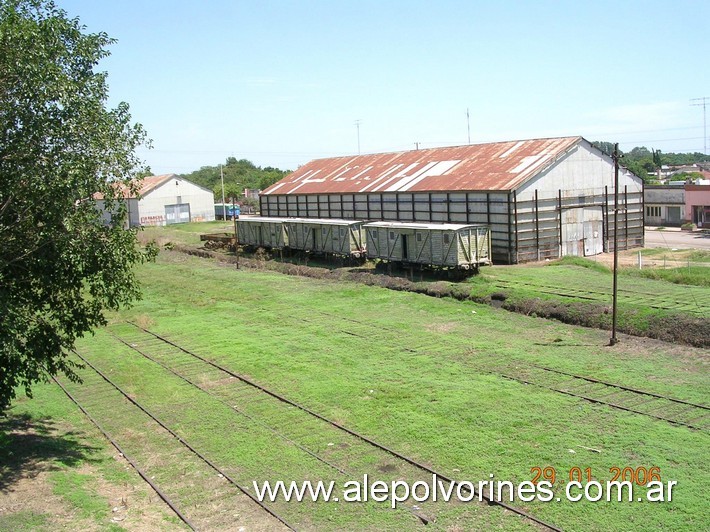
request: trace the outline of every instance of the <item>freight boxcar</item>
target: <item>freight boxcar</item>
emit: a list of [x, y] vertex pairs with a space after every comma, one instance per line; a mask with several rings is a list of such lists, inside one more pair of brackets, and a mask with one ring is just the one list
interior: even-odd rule
[[479, 225], [421, 223], [374, 222], [365, 224], [367, 252], [367, 257], [405, 264], [417, 264], [456, 269], [478, 269], [479, 265], [491, 264], [491, 243], [489, 227]]
[[280, 249], [288, 246], [289, 240], [284, 218], [268, 217], [242, 217], [236, 220], [238, 240], [241, 245], [247, 246]]
[[289, 238], [288, 243], [289, 248], [304, 251], [358, 258], [366, 256], [364, 235], [362, 229], [363, 221], [332, 219], [310, 219], [288, 218], [284, 223]]

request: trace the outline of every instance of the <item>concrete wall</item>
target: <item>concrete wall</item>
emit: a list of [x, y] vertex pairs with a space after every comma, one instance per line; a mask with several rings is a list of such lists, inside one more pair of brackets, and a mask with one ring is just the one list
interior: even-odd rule
[[685, 190], [684, 186], [658, 185], [647, 185], [644, 189], [644, 200], [646, 204], [684, 205], [685, 205]]

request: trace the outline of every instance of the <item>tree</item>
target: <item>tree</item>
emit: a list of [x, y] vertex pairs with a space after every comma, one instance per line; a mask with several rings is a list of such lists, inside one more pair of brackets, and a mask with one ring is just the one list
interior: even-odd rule
[[[232, 198], [237, 202], [243, 193], [243, 189], [239, 183], [229, 180], [229, 181], [225, 179], [224, 188], [225, 201], [231, 202]], [[218, 203], [222, 203], [222, 187], [219, 181], [213, 188], [214, 197]]]
[[256, 166], [251, 162], [245, 159], [238, 160], [234, 157], [228, 157], [224, 166], [205, 166], [191, 173], [182, 176], [191, 181], [214, 191], [216, 197], [221, 203], [221, 173], [224, 177], [225, 189], [228, 183], [239, 183], [240, 195], [244, 188], [257, 189], [264, 189], [283, 178], [289, 172], [270, 167], [262, 168]]
[[103, 313], [134, 301], [141, 294], [131, 266], [151, 257], [138, 247], [135, 231], [122, 229], [122, 223], [105, 224], [94, 200], [99, 193], [116, 220], [125, 220], [126, 206], [121, 200], [126, 189], [136, 193], [138, 182], [132, 179], [142, 170], [133, 150], [147, 141], [142, 126], [132, 124], [127, 104], [121, 103], [114, 109], [105, 108], [108, 92], [105, 73], [95, 72], [98, 62], [109, 54], [105, 48], [114, 42], [105, 33], [87, 34], [77, 19], [71, 19], [50, 0], [0, 0], [0, 243], [0, 412], [7, 408], [20, 386], [31, 397], [31, 385], [61, 372], [78, 381], [68, 354], [74, 347], [76, 339], [107, 323]]
[[592, 145], [599, 149], [606, 154], [610, 156], [614, 153], [614, 143], [605, 141], [592, 141]]
[[652, 149], [652, 154], [653, 164], [658, 168], [662, 167], [662, 157], [661, 150], [656, 150]]

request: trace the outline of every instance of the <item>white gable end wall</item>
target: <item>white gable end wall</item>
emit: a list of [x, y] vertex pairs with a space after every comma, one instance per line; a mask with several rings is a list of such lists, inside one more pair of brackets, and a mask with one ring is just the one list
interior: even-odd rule
[[[533, 199], [536, 188], [540, 197], [557, 197], [560, 189], [563, 193], [563, 197], [600, 194], [608, 187], [609, 192], [613, 194], [614, 178], [614, 167], [612, 159], [602, 154], [595, 149], [581, 142], [572, 151], [555, 163], [551, 167], [523, 185], [517, 191], [517, 198], [523, 201]], [[622, 168], [619, 174], [619, 183], [621, 192], [626, 185], [628, 193], [639, 193], [643, 190], [641, 180]]]
[[[613, 160], [583, 140], [556, 162], [515, 191], [514, 213], [516, 232], [515, 254], [518, 262], [570, 255], [577, 256], [590, 256], [613, 249], [614, 167]], [[619, 176], [619, 197], [620, 211], [618, 236], [621, 249], [643, 245], [643, 184], [641, 179], [620, 167]]]
[[213, 221], [215, 216], [214, 207], [214, 193], [178, 177], [174, 177], [143, 196], [138, 203], [139, 211], [139, 220], [142, 225], [165, 225], [168, 221], [166, 211], [166, 206], [181, 204], [189, 204], [189, 221]]

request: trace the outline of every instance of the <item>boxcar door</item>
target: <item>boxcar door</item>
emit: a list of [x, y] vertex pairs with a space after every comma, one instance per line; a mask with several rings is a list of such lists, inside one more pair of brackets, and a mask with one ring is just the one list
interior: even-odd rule
[[402, 260], [407, 261], [409, 258], [409, 242], [408, 235], [406, 234], [401, 234]]

